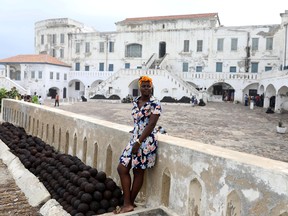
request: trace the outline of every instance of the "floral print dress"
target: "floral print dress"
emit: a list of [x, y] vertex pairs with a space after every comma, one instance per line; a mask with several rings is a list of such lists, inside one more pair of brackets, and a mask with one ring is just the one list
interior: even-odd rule
[[132, 154], [132, 148], [137, 139], [139, 138], [147, 125], [148, 125], [151, 114], [161, 115], [161, 111], [162, 111], [160, 102], [152, 96], [151, 96], [149, 101], [144, 104], [139, 110], [138, 103], [140, 96], [133, 101], [132, 116], [134, 121], [134, 125], [133, 134], [130, 141], [124, 150], [120, 158], [120, 163], [127, 167], [132, 158], [131, 164], [132, 168], [139, 168], [144, 169], [153, 167], [155, 163], [156, 157], [156, 153], [158, 145], [157, 136], [157, 132], [155, 127], [149, 136], [142, 142], [137, 154]]

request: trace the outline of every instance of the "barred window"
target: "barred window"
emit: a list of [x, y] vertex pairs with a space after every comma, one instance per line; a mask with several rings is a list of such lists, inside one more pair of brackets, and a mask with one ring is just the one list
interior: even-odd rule
[[184, 40], [184, 47], [183, 51], [185, 52], [189, 52], [189, 40]]
[[100, 53], [104, 52], [104, 42], [99, 42], [99, 51]]
[[125, 53], [125, 57], [142, 57], [142, 45], [138, 44], [129, 44], [131, 45], [127, 45], [126, 48]]
[[203, 40], [197, 40], [197, 52], [202, 52], [203, 50]]
[[252, 51], [258, 51], [259, 42], [259, 38], [252, 38]]
[[219, 38], [217, 41], [217, 51], [223, 51], [224, 47], [224, 39], [223, 38]]

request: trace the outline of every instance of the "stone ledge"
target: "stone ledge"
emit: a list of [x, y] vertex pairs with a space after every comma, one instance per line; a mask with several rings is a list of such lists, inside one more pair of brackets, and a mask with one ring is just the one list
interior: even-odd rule
[[44, 216], [56, 216], [54, 215], [61, 216], [70, 216], [70, 214], [66, 212], [60, 204], [54, 199], [50, 199], [42, 206], [40, 210], [40, 214]]
[[[0, 139], [0, 151], [1, 149], [0, 157], [6, 165], [7, 166], [9, 171], [13, 177], [17, 185], [25, 195], [28, 201], [31, 206], [36, 207], [44, 203], [48, 200], [50, 199], [50, 194], [45, 187], [39, 180], [39, 179], [28, 170], [27, 170], [18, 158], [8, 150], [6, 149], [8, 148]], [[2, 153], [2, 149], [4, 150]]]

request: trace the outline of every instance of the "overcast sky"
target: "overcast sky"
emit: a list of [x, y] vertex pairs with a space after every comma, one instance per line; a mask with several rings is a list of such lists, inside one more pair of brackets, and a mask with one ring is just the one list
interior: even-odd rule
[[128, 18], [135, 17], [158, 16], [205, 13], [218, 13], [222, 25], [227, 26], [255, 25], [270, 24], [280, 24], [281, 20], [280, 13], [284, 13], [288, 8], [288, 0], [282, 0], [267, 1], [259, 0], [179, 0], [147, 0], [143, 1], [135, 0], [0, 0], [0, 59], [9, 57], [20, 54], [34, 54], [34, 23], [41, 20], [55, 18], [70, 18], [91, 26], [100, 31], [115, 31], [115, 22]]

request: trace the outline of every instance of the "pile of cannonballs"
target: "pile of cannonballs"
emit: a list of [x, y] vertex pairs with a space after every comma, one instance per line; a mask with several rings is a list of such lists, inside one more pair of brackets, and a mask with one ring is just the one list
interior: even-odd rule
[[121, 190], [112, 179], [107, 177], [105, 173], [96, 169], [86, 165], [77, 157], [66, 154], [62, 154], [58, 152], [51, 146], [42, 141], [40, 138], [26, 134], [25, 130], [21, 127], [17, 127], [10, 123], [6, 122], [0, 124], [0, 139], [9, 147], [11, 152], [16, 155], [27, 169], [39, 178], [39, 179], [45, 186], [53, 199], [57, 200], [68, 213], [74, 216], [87, 216], [101, 214], [108, 212], [112, 212], [117, 206], [123, 204], [123, 195]]

